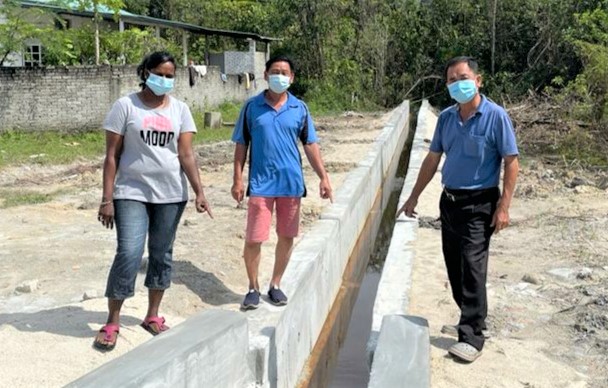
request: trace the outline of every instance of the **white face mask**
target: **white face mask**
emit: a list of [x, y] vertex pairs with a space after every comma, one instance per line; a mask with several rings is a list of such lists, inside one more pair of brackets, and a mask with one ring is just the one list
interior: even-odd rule
[[448, 85], [448, 90], [451, 97], [459, 103], [462, 104], [466, 103], [470, 101], [474, 98], [477, 93], [477, 87], [474, 80], [467, 79], [454, 82]]
[[273, 74], [268, 76], [269, 89], [275, 93], [280, 94], [284, 92], [289, 88], [290, 84], [290, 77], [284, 75], [278, 74]]
[[168, 78], [152, 73], [151, 72], [145, 82], [147, 87], [149, 87], [152, 92], [157, 96], [161, 96], [170, 92], [171, 92], [174, 86], [174, 78]]

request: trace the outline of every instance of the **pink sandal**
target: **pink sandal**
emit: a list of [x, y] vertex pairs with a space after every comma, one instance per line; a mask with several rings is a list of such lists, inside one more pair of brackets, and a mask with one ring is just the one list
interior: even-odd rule
[[[141, 325], [144, 329], [150, 333], [155, 336], [169, 329], [169, 327], [165, 325], [165, 321], [164, 317], [149, 317], [144, 320]], [[151, 325], [156, 323], [157, 330]]]
[[118, 324], [110, 323], [103, 326], [100, 330], [100, 332], [105, 333], [103, 339], [106, 343], [101, 342], [96, 338], [93, 345], [97, 349], [105, 351], [109, 351], [113, 350], [116, 344], [120, 325]]

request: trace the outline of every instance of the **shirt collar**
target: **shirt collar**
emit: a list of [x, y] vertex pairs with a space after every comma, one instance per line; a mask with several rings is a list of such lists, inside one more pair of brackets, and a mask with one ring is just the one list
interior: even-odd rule
[[[287, 99], [281, 108], [281, 109], [288, 108], [293, 108], [298, 106], [296, 97], [288, 91], [287, 94]], [[266, 102], [266, 98], [265, 96], [266, 90], [257, 95], [255, 99], [255, 103], [260, 106], [263, 106], [267, 104]]]
[[[487, 99], [485, 95], [481, 94], [480, 93], [481, 100], [475, 112], [471, 117], [479, 115], [483, 115], [487, 111], [488, 105]], [[450, 112], [454, 115], [459, 115], [459, 104], [455, 103], [450, 109]]]
[[[256, 101], [257, 105], [262, 106], [266, 104], [267, 103], [265, 97], [266, 90], [265, 90], [258, 94], [257, 98], [256, 96]], [[287, 106], [292, 107], [296, 106], [296, 102], [294, 101], [295, 97], [288, 90], [287, 95], [287, 100], [283, 106]]]

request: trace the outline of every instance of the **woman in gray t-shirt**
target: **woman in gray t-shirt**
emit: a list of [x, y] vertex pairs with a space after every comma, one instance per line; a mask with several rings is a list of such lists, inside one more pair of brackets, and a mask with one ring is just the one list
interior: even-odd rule
[[106, 154], [103, 171], [103, 193], [97, 219], [108, 229], [116, 225], [117, 239], [117, 250], [109, 276], [105, 295], [108, 299], [109, 314], [107, 321], [95, 339], [94, 346], [101, 350], [113, 350], [119, 330], [119, 315], [124, 300], [134, 294], [135, 280], [142, 258], [145, 242], [148, 234], [148, 264], [145, 285], [149, 290], [149, 302], [147, 314], [141, 326], [155, 336], [168, 329], [158, 311], [165, 290], [170, 286], [171, 278], [173, 242], [180, 219], [188, 199], [188, 180], [196, 195], [195, 204], [197, 212], [206, 212], [212, 217], [210, 206], [205, 198], [192, 145], [192, 139], [196, 128], [188, 105], [166, 94], [172, 90], [176, 67], [174, 58], [166, 52], [155, 52], [144, 59], [137, 71], [142, 81], [142, 91], [117, 99], [103, 123], [106, 134]]

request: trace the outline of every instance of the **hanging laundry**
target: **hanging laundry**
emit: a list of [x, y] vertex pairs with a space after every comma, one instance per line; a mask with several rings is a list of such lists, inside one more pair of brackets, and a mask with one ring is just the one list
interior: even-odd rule
[[246, 90], [250, 89], [250, 78], [249, 73], [245, 72], [246, 73], [243, 73], [245, 80], [245, 84]]
[[200, 77], [204, 77], [207, 73], [207, 66], [205, 65], [194, 65], [194, 68]]
[[193, 65], [189, 65], [188, 67], [189, 81], [189, 86], [192, 87], [196, 84], [196, 71]]

